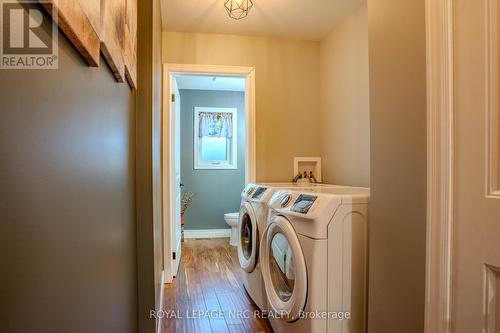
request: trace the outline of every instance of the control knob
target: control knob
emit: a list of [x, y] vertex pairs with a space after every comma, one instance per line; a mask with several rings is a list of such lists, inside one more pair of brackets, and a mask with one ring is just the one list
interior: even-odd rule
[[285, 197], [284, 195], [280, 201], [280, 204], [282, 208], [285, 208], [290, 202], [292, 198], [292, 195], [290, 194], [286, 194]]

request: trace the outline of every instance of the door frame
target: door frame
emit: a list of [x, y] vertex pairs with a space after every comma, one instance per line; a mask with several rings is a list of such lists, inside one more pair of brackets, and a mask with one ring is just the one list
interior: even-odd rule
[[166, 283], [171, 283], [173, 279], [173, 264], [172, 255], [175, 245], [172, 241], [172, 236], [173, 226], [171, 222], [171, 218], [173, 211], [175, 197], [171, 195], [174, 190], [171, 185], [175, 183], [173, 177], [175, 177], [171, 171], [171, 153], [175, 147], [172, 146], [171, 133], [172, 120], [173, 114], [171, 110], [170, 92], [172, 76], [176, 74], [186, 74], [216, 76], [236, 76], [245, 78], [246, 82], [245, 100], [246, 130], [246, 137], [245, 182], [255, 182], [256, 178], [256, 136], [255, 67], [249, 67], [209, 65], [189, 64], [163, 64], [163, 110], [162, 131], [163, 135], [162, 140], [163, 144], [162, 151], [162, 168], [163, 208], [164, 269]]
[[425, 321], [425, 333], [451, 333], [453, 249], [454, 217], [454, 106], [454, 27], [453, 0], [426, 0], [427, 92], [427, 223], [426, 268]]

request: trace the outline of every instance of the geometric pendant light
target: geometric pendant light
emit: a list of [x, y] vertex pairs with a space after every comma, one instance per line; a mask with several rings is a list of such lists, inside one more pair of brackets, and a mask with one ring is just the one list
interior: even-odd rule
[[229, 16], [234, 19], [239, 20], [246, 17], [247, 16], [249, 11], [253, 5], [253, 1], [251, 0], [226, 0], [224, 5]]

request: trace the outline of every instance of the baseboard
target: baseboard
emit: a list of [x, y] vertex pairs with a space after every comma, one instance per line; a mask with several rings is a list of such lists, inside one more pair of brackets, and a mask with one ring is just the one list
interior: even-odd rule
[[207, 229], [205, 230], [184, 230], [184, 238], [189, 239], [200, 239], [221, 238], [229, 238], [231, 235], [231, 229]]
[[[160, 303], [160, 309], [155, 309], [158, 311], [163, 309], [164, 291], [165, 277], [165, 273], [163, 270], [161, 276], [161, 281], [160, 300], [159, 305]], [[156, 332], [159, 333], [161, 332], [162, 318], [162, 316], [161, 315], [159, 319], [157, 322]]]

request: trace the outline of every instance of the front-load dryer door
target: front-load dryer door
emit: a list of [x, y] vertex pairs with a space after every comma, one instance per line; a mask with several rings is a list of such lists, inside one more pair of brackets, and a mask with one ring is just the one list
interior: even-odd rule
[[286, 321], [292, 322], [298, 319], [301, 311], [303, 311], [306, 303], [307, 295], [307, 270], [304, 257], [300, 243], [296, 233], [289, 221], [284, 216], [274, 216], [270, 222], [263, 235], [260, 247], [260, 262], [267, 295], [270, 306], [277, 316]]
[[250, 273], [254, 270], [257, 263], [258, 252], [259, 248], [258, 224], [257, 218], [253, 208], [248, 202], [245, 202], [240, 209], [238, 228], [239, 235], [238, 254], [240, 265], [246, 272]]

